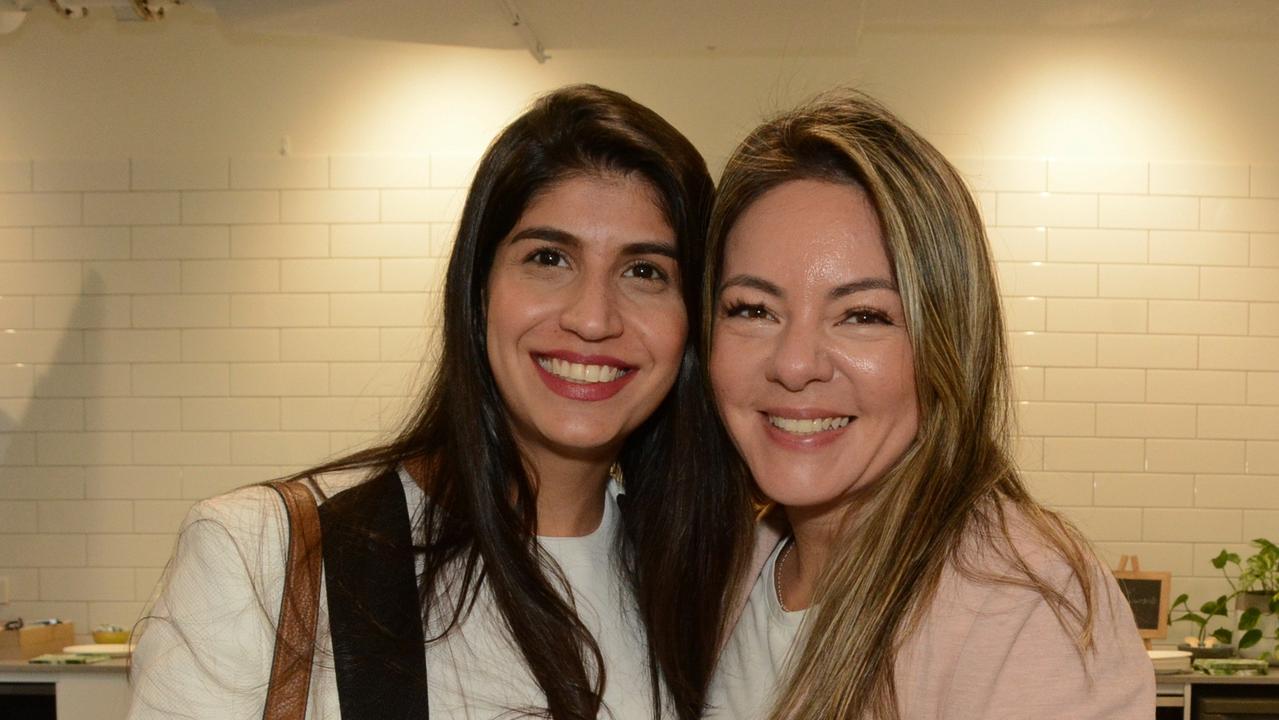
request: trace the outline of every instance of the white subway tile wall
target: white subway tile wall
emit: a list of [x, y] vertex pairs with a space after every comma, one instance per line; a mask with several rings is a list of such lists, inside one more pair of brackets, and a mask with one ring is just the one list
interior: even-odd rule
[[[431, 156], [38, 158], [0, 160], [0, 574], [10, 578], [14, 613], [66, 616], [80, 623], [132, 623], [146, 605], [187, 508], [197, 500], [320, 461], [394, 429], [420, 388], [434, 335], [445, 263], [476, 156]], [[1139, 554], [1143, 567], [1174, 572], [1174, 591], [1206, 594], [1221, 585], [1208, 560], [1222, 547], [1240, 550], [1253, 537], [1279, 534], [1279, 167], [957, 157], [981, 202], [1005, 299], [1021, 430], [1015, 450], [1033, 494], [1076, 521], [1112, 566], [1121, 554]]]
[[0, 159], [0, 574], [10, 578], [14, 614], [73, 618], [85, 634], [96, 623], [131, 624], [141, 614], [172, 548], [182, 519], [193, 501], [296, 469], [373, 440], [396, 423], [420, 385], [429, 326], [438, 321], [438, 292], [465, 188], [479, 158], [471, 154], [433, 157], [201, 157]]

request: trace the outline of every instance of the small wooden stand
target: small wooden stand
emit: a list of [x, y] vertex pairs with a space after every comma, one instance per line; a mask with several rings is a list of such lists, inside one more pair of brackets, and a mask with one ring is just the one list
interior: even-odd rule
[[1151, 649], [1153, 639], [1164, 639], [1168, 631], [1167, 622], [1170, 604], [1171, 572], [1142, 572], [1137, 555], [1122, 555], [1118, 569], [1113, 573], [1132, 609], [1139, 631], [1147, 650]]

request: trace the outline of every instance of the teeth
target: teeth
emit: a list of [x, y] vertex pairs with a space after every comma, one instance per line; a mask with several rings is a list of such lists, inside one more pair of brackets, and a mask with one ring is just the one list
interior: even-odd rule
[[770, 424], [784, 431], [795, 434], [804, 435], [814, 434], [820, 432], [842, 428], [848, 425], [851, 419], [849, 416], [807, 419], [800, 419], [786, 418], [773, 415], [768, 416]]
[[626, 370], [611, 366], [573, 363], [555, 358], [539, 357], [536, 362], [546, 371], [558, 377], [577, 383], [586, 384], [610, 382], [625, 374]]

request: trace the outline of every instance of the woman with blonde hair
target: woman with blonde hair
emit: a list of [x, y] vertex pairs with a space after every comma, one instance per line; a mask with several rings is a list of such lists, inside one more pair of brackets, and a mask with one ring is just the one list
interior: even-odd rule
[[759, 573], [711, 682], [710, 716], [730, 718], [1153, 718], [1153, 675], [1123, 595], [1075, 528], [1029, 496], [1009, 452], [1009, 375], [997, 285], [979, 212], [960, 175], [935, 148], [870, 97], [839, 90], [760, 126], [739, 145], [723, 174], [709, 234], [703, 322], [711, 378], [721, 415], [744, 463], [739, 476], [778, 506], [776, 530], [762, 532]]

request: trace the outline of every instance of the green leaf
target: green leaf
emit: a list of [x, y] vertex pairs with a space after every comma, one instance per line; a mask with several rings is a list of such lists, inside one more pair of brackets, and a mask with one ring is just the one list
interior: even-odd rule
[[1207, 618], [1194, 613], [1187, 613], [1178, 617], [1170, 618], [1170, 622], [1174, 622], [1189, 621], [1201, 626], [1205, 625], [1207, 622]]
[[1227, 552], [1224, 548], [1217, 556], [1213, 558], [1211, 562], [1216, 569], [1223, 569], [1228, 562], [1232, 562], [1236, 564], [1240, 562], [1239, 554]]
[[1252, 607], [1241, 614], [1238, 624], [1238, 629], [1243, 630], [1250, 630], [1256, 627], [1258, 621], [1261, 615], [1260, 608]]
[[1229, 645], [1233, 639], [1233, 632], [1225, 628], [1219, 628], [1212, 633], [1212, 636], [1222, 643]]
[[1253, 544], [1260, 548], [1264, 552], [1268, 552], [1279, 556], [1279, 546], [1272, 542], [1264, 538], [1258, 538], [1253, 540]]
[[1239, 649], [1244, 649], [1254, 646], [1262, 637], [1262, 630], [1255, 628], [1250, 630], [1249, 630], [1240, 638], [1238, 646]]
[[1200, 612], [1205, 614], [1210, 617], [1215, 616], [1226, 616], [1228, 613], [1227, 605], [1229, 596], [1223, 595], [1214, 601], [1207, 602], [1200, 608]]
[[1172, 604], [1174, 606], [1180, 605], [1187, 602], [1189, 598], [1188, 594], [1183, 593], [1177, 597]]

